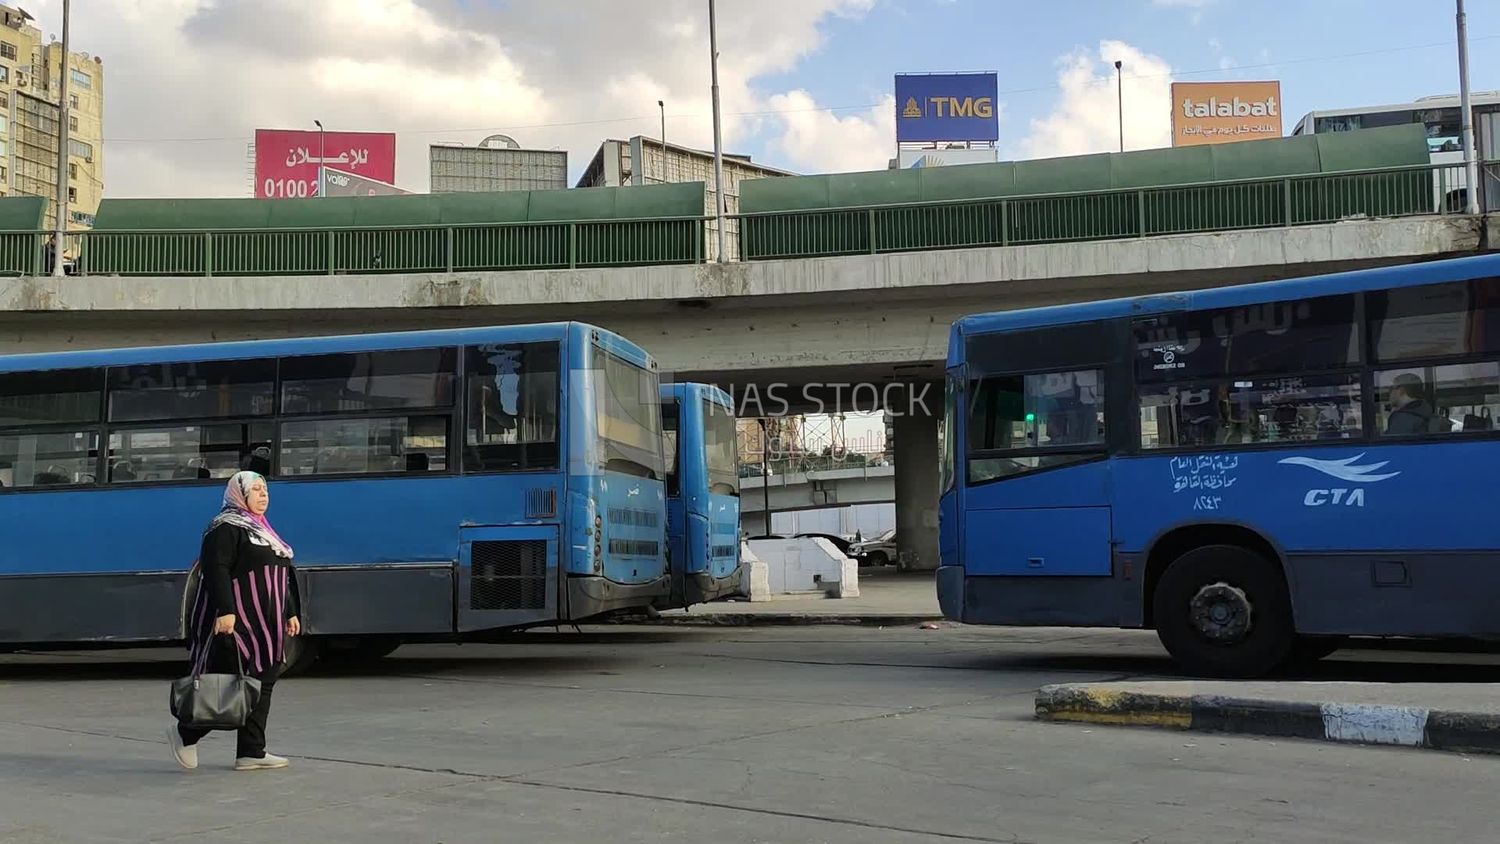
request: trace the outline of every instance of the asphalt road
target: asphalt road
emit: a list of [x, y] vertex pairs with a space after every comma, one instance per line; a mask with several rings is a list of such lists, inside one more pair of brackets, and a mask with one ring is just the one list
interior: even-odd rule
[[[408, 647], [378, 666], [288, 679], [277, 689], [270, 748], [294, 760], [287, 771], [232, 773], [233, 740], [227, 733], [205, 740], [200, 770], [179, 771], [164, 746], [167, 681], [184, 669], [177, 651], [0, 656], [0, 842], [581, 842], [585, 841], [828, 842], [1385, 842], [1493, 840], [1500, 758], [1039, 722], [1032, 720], [1033, 692], [1044, 683], [1171, 674], [1171, 667], [1150, 634], [1103, 631], [809, 628], [607, 628], [576, 634], [532, 633], [505, 645]], [[1319, 664], [1308, 678], [1496, 682], [1500, 659], [1426, 655], [1415, 665], [1378, 653]]]

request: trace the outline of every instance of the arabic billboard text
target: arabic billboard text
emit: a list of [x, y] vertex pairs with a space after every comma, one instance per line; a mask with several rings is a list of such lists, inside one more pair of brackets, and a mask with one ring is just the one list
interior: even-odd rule
[[395, 179], [395, 135], [390, 133], [328, 132], [260, 129], [255, 131], [255, 197], [260, 198], [287, 198], [316, 196], [319, 182], [319, 167], [326, 166], [381, 182], [393, 183]]
[[898, 143], [948, 141], [998, 141], [997, 75], [993, 73], [963, 74], [895, 75], [896, 130]]
[[1207, 82], [1175, 83], [1171, 86], [1173, 146], [1183, 146], [1235, 142], [1281, 137], [1283, 132], [1280, 85], [1276, 81], [1256, 82]]

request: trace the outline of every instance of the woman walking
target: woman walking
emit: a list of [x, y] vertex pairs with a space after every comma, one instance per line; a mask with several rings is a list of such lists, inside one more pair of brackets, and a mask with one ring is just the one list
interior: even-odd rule
[[[234, 673], [241, 670], [261, 681], [261, 692], [243, 727], [237, 731], [236, 771], [287, 767], [287, 759], [266, 752], [266, 728], [274, 684], [281, 670], [286, 638], [300, 634], [300, 604], [290, 546], [273, 530], [265, 516], [270, 499], [265, 479], [255, 472], [241, 471], [229, 480], [221, 510], [204, 531], [199, 566], [202, 580], [189, 615], [190, 657], [193, 665], [213, 673]], [[210, 731], [173, 724], [166, 732], [176, 762], [187, 770], [198, 766], [197, 743]]]

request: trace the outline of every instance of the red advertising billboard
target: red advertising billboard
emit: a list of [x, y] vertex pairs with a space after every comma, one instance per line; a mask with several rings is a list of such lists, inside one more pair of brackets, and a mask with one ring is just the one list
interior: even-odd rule
[[260, 198], [290, 198], [318, 196], [319, 170], [324, 166], [385, 183], [394, 183], [396, 150], [395, 134], [379, 133], [258, 129], [255, 133], [255, 197]]

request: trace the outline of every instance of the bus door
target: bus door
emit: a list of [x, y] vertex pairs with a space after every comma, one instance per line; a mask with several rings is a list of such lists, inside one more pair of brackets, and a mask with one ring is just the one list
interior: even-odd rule
[[474, 527], [461, 529], [456, 594], [456, 615], [458, 632], [468, 632], [558, 619], [559, 569], [559, 543], [556, 525], [527, 525], [521, 526]]
[[966, 576], [1111, 576], [1112, 550], [1110, 465], [1106, 458], [1106, 373], [1113, 371], [1096, 361], [1106, 360], [1113, 325], [1096, 323], [969, 337], [965, 412], [967, 461], [956, 469], [966, 473], [962, 505], [966, 513], [961, 536], [957, 536]]

